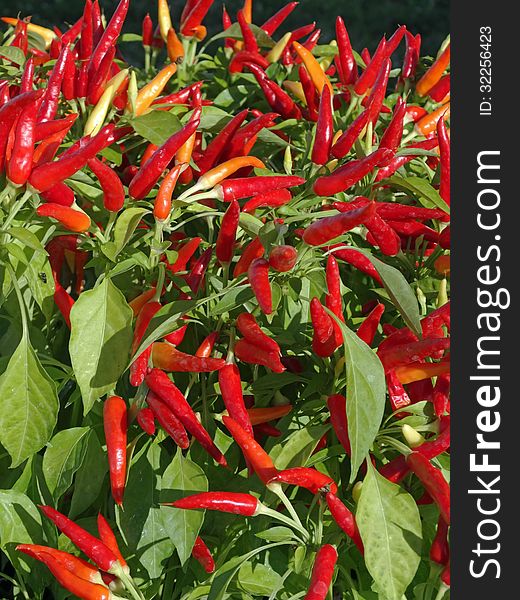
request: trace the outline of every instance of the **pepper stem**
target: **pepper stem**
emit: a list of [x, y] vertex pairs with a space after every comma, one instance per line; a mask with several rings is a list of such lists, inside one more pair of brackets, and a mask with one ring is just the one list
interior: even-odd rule
[[136, 588], [134, 583], [132, 579], [125, 571], [118, 562], [115, 574], [121, 581], [132, 597], [136, 600], [145, 600], [143, 594]]
[[301, 524], [299, 524], [292, 519], [276, 511], [265, 506], [260, 507], [259, 514], [265, 515], [284, 523], [295, 529], [301, 533], [305, 542], [308, 542], [310, 538], [309, 533], [304, 528]]
[[449, 587], [443, 582], [441, 582], [439, 589], [435, 598], [435, 600], [441, 600], [449, 589]]
[[271, 491], [275, 493], [282, 502], [287, 509], [295, 523], [304, 531], [308, 534], [306, 530], [305, 530], [301, 521], [292, 504], [289, 499], [286, 495], [281, 486], [278, 484], [273, 486], [268, 486]]

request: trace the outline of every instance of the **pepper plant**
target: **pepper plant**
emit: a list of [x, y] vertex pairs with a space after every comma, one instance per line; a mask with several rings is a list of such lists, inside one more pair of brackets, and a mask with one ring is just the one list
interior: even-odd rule
[[[188, 0], [178, 16], [161, 0], [138, 33], [121, 33], [130, 0], [121, 0], [113, 15], [104, 15], [98, 1], [87, 0], [77, 21], [64, 31], [47, 29], [22, 16], [1, 18], [6, 23], [0, 48], [0, 402], [0, 562], [2, 594], [19, 600], [76, 597], [87, 599], [210, 599], [440, 599], [449, 593], [449, 524], [450, 372], [449, 251], [450, 245], [449, 38], [434, 57], [420, 57], [421, 37], [404, 26], [385, 34], [374, 52], [353, 50], [343, 18], [337, 17], [335, 39], [325, 43], [314, 23], [284, 33], [284, 21], [298, 6], [290, 2], [264, 23], [256, 24], [251, 0], [232, 15], [223, 6], [223, 31], [209, 39], [203, 21], [214, 0]], [[143, 46], [143, 65], [129, 65], [124, 56], [130, 43]]]

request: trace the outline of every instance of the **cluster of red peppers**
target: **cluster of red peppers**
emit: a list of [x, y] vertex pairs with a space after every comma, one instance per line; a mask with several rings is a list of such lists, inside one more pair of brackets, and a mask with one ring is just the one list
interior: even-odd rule
[[[130, 0], [122, 0], [105, 25], [98, 1], [86, 0], [82, 16], [67, 31], [45, 29], [27, 19], [3, 17], [9, 27], [9, 44], [21, 51], [25, 62], [19, 80], [0, 80], [0, 172], [6, 183], [0, 198], [11, 223], [31, 202], [40, 223], [49, 228], [45, 246], [54, 282], [54, 303], [70, 329], [73, 303], [90, 284], [85, 271], [94, 272], [99, 254], [94, 245], [111, 243], [120, 212], [132, 206], [143, 207], [136, 233], [152, 240], [147, 276], [130, 302], [135, 320], [127, 387], [130, 402], [114, 392], [103, 401], [103, 420], [112, 499], [123, 508], [134, 422], [149, 436], [157, 435], [157, 424], [182, 451], [195, 442], [219, 465], [229, 469], [225, 455], [192, 405], [189, 393], [197, 378], [215, 373], [218, 386], [212, 415], [240, 448], [247, 465], [290, 513], [270, 508], [253, 494], [213, 491], [188, 496], [170, 503], [174, 508], [215, 510], [250, 517], [262, 515], [291, 527], [303, 542], [317, 549], [306, 600], [326, 599], [339, 557], [334, 544], [316, 544], [283, 491], [288, 485], [309, 491], [363, 556], [363, 541], [341, 484], [316, 468], [302, 465], [279, 470], [263, 446], [266, 439], [282, 435], [275, 422], [299, 411], [288, 402], [256, 407], [245, 373], [301, 375], [312, 360], [333, 371], [342, 364], [343, 327], [351, 327], [352, 315], [345, 299], [360, 278], [370, 287], [384, 287], [384, 276], [370, 259], [368, 250], [393, 264], [404, 263], [413, 272], [427, 273], [439, 283], [435, 311], [423, 311], [420, 336], [388, 311], [388, 295], [364, 301], [356, 328], [357, 337], [374, 350], [384, 369], [390, 409], [397, 421], [409, 415], [406, 408], [418, 402], [430, 403], [434, 433], [428, 439], [407, 425], [402, 430], [409, 449], [395, 457], [390, 446], [370, 458], [386, 479], [397, 484], [412, 473], [424, 492], [417, 504], [436, 504], [440, 515], [429, 558], [443, 567], [441, 582], [449, 587], [449, 486], [435, 459], [450, 448], [450, 316], [447, 292], [450, 241], [449, 40], [429, 66], [420, 62], [421, 38], [401, 25], [390, 38], [383, 37], [373, 54], [354, 52], [342, 17], [336, 19], [335, 54], [319, 52], [321, 31], [312, 23], [272, 39], [299, 3], [289, 2], [259, 27], [253, 26], [252, 3], [246, 0], [235, 20], [223, 9], [225, 71], [231, 82], [253, 84], [259, 107], [245, 108], [213, 127], [204, 121], [215, 99], [205, 97], [207, 85], [198, 71], [197, 44], [207, 36], [203, 21], [214, 0], [187, 0], [175, 29], [167, 0], [158, 0], [156, 28], [148, 14], [143, 21], [144, 76], [128, 66], [117, 48]], [[98, 539], [47, 505], [42, 511], [93, 563], [50, 547], [22, 543], [17, 549], [45, 564], [61, 585], [82, 599], [116, 599], [125, 589], [134, 599], [142, 598], [105, 518], [98, 516]], [[323, 293], [310, 291], [308, 323], [301, 323], [310, 351], [296, 353], [282, 334], [279, 342], [267, 333], [280, 305], [279, 289], [302, 274], [309, 255], [315, 256], [324, 274]], [[230, 287], [247, 292], [234, 314], [211, 324], [194, 354], [177, 349], [201, 325], [190, 304], [171, 330], [149, 337], [168, 302], [201, 302], [215, 278], [220, 278], [218, 294]], [[321, 412], [346, 456], [351, 456], [346, 397], [335, 388], [324, 393]], [[180, 124], [156, 144], [141, 137], [140, 119], [172, 109]], [[421, 204], [410, 194], [396, 193], [407, 167], [428, 175], [435, 200]], [[257, 156], [268, 134], [285, 144], [284, 173], [277, 172], [275, 160]], [[197, 536], [192, 554], [210, 574], [216, 563], [202, 538]], [[198, 232], [180, 223], [184, 210], [208, 221]], [[406, 45], [395, 88], [390, 88], [394, 56], [401, 43]], [[307, 148], [298, 147], [287, 124], [307, 131]], [[81, 181], [101, 189], [97, 203], [83, 195]], [[176, 383], [177, 373], [190, 373], [190, 384], [184, 393]], [[326, 433], [316, 452], [331, 443]]]

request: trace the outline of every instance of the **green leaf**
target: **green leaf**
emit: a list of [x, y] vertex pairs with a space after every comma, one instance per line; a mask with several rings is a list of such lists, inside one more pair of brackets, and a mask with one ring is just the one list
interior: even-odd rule
[[101, 490], [105, 476], [108, 470], [108, 463], [98, 438], [92, 430], [88, 438], [87, 447], [81, 468], [75, 477], [74, 484], [74, 488], [69, 516], [72, 520], [78, 515], [91, 506], [98, 496]]
[[[161, 502], [170, 502], [191, 493], [204, 492], [208, 490], [208, 481], [203, 470], [195, 463], [184, 457], [179, 447], [174, 458], [164, 473], [162, 480]], [[190, 556], [196, 538], [204, 520], [204, 511], [191, 511], [165, 506], [161, 508], [164, 527], [177, 550], [181, 565], [184, 565]]]
[[24, 252], [27, 258], [27, 266], [23, 272], [23, 276], [26, 280], [34, 299], [37, 303], [45, 317], [49, 319], [55, 309], [55, 305], [53, 297], [55, 289], [55, 285], [48, 257], [43, 253], [34, 251], [29, 248], [25, 248]]
[[365, 249], [355, 248], [358, 251], [364, 254], [372, 263], [378, 272], [385, 288], [391, 301], [399, 311], [404, 320], [407, 325], [418, 337], [422, 337], [422, 332], [418, 302], [416, 297], [410, 285], [406, 280], [403, 274], [395, 268], [382, 262]]
[[378, 473], [368, 460], [369, 468], [362, 487], [356, 514], [356, 518], [365, 550], [365, 563], [378, 589], [384, 591], [384, 596], [390, 600], [401, 600], [416, 572], [420, 561], [422, 537], [421, 521], [418, 508], [412, 496], [404, 491], [401, 487], [389, 481]]
[[88, 427], [78, 427], [60, 431], [49, 442], [43, 458], [43, 473], [49, 490], [57, 502], [63, 494], [71, 485], [74, 474], [81, 466], [83, 462], [87, 447], [88, 437], [90, 430]]
[[168, 536], [163, 524], [161, 509], [157, 506], [159, 501], [161, 462], [161, 448], [157, 443], [151, 444], [148, 448], [130, 468], [124, 499], [124, 510], [120, 514], [120, 527], [130, 551], [136, 552], [138, 559], [152, 579], [158, 578], [163, 574], [168, 560], [172, 555], [174, 547]]
[[[211, 42], [224, 38], [230, 38], [238, 40], [242, 40], [243, 39], [240, 27], [238, 23], [233, 23], [230, 27], [211, 38]], [[250, 24], [250, 27], [258, 43], [261, 47], [270, 48], [274, 47], [275, 43], [263, 30], [254, 24]]]
[[25, 62], [25, 56], [23, 52], [20, 48], [12, 46], [0, 46], [0, 57], [8, 59], [20, 66], [22, 66]]
[[13, 227], [8, 230], [8, 234], [20, 241], [24, 245], [36, 251], [45, 254], [47, 254], [45, 250], [37, 236], [31, 231], [25, 228], [17, 227]]
[[162, 110], [154, 110], [144, 115], [134, 118], [129, 122], [137, 134], [156, 146], [160, 146], [172, 135], [181, 129], [182, 126], [177, 116], [168, 111]]
[[383, 416], [386, 396], [386, 384], [383, 366], [374, 351], [330, 311], [326, 309], [341, 329], [344, 344], [346, 376], [346, 403], [349, 438], [352, 450], [350, 483], [354, 481], [360, 466], [366, 458], [380, 427]]
[[430, 208], [440, 208], [448, 214], [450, 214], [450, 207], [441, 197], [438, 191], [425, 179], [415, 176], [411, 176], [404, 178], [398, 175], [395, 175], [385, 181], [385, 183], [392, 186], [412, 193], [418, 198], [425, 207]]
[[293, 542], [277, 542], [257, 548], [243, 555], [233, 557], [215, 571], [214, 577], [207, 600], [223, 600], [227, 598], [226, 593], [228, 587], [233, 578], [239, 570], [242, 565], [248, 561], [254, 556], [266, 550], [279, 546], [288, 545]]
[[16, 467], [43, 447], [50, 438], [56, 424], [59, 406], [55, 385], [41, 364], [27, 336], [23, 335], [19, 344], [10, 359], [6, 369], [0, 378], [0, 396], [2, 403], [0, 414], [0, 441], [12, 458], [11, 467]]
[[257, 533], [254, 535], [259, 538], [264, 540], [277, 542], [278, 541], [292, 540], [294, 537], [294, 531], [288, 527], [280, 526], [275, 526], [271, 528]]
[[293, 433], [281, 443], [277, 443], [270, 453], [277, 469], [282, 470], [292, 466], [304, 466], [321, 438], [329, 429], [330, 425], [318, 425], [304, 427]]
[[88, 413], [96, 400], [106, 393], [112, 390], [126, 367], [132, 339], [132, 320], [133, 314], [123, 295], [110, 280], [106, 278], [95, 288], [82, 293], [71, 310], [71, 335], [69, 345], [70, 356], [76, 379], [81, 391], [84, 407], [84, 414]]
[[278, 588], [282, 582], [282, 577], [270, 567], [262, 564], [253, 564], [247, 560], [239, 569], [237, 581], [240, 588], [245, 591], [253, 595], [262, 596], [269, 596], [273, 590]]
[[[9, 557], [16, 567], [18, 564], [22, 553], [14, 551], [14, 545], [22, 543], [43, 543], [43, 537], [41, 516], [38, 510], [31, 500], [24, 494], [10, 490], [0, 490], [0, 547]], [[25, 566], [24, 570], [29, 571], [29, 567]]]
[[119, 216], [114, 227], [114, 241], [106, 243], [102, 247], [103, 253], [114, 262], [118, 255], [128, 243], [144, 215], [149, 212], [146, 208], [132, 207], [124, 210]]
[[243, 305], [254, 297], [254, 295], [249, 285], [241, 285], [233, 288], [220, 298], [216, 305], [212, 308], [212, 314], [216, 315], [220, 315], [224, 313], [229, 312], [238, 307]]

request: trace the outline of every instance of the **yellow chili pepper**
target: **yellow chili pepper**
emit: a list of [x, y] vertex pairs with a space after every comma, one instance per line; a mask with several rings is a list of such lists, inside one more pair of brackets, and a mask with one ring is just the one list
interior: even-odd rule
[[327, 85], [333, 94], [333, 88], [325, 73], [319, 63], [310, 51], [308, 50], [299, 43], [295, 41], [292, 43], [294, 49], [302, 61], [319, 94], [321, 95], [323, 87]]
[[177, 35], [175, 29], [170, 28], [167, 35], [167, 51], [169, 59], [173, 63], [181, 63], [184, 56], [184, 48], [182, 43]]
[[140, 90], [137, 96], [135, 106], [135, 115], [138, 116], [144, 113], [149, 108], [152, 103], [160, 94], [170, 79], [175, 73], [177, 69], [177, 65], [173, 63], [163, 68], [153, 79]]
[[[27, 25], [27, 31], [35, 34], [39, 36], [44, 40], [45, 44], [45, 48], [48, 49], [53, 41], [57, 36], [53, 31], [47, 28], [29, 22]], [[1, 20], [9, 25], [16, 26], [18, 22], [18, 18], [5, 17], [1, 17]]]
[[416, 86], [416, 91], [419, 96], [423, 96], [427, 94], [430, 89], [440, 80], [444, 72], [450, 63], [450, 45], [449, 42], [445, 49], [421, 78]]
[[101, 128], [104, 122], [110, 108], [113, 100], [118, 90], [128, 76], [128, 69], [124, 69], [112, 78], [107, 84], [106, 88], [98, 102], [93, 109], [87, 120], [84, 130], [84, 135], [96, 135]]
[[291, 37], [291, 32], [288, 32], [280, 39], [270, 51], [267, 55], [266, 58], [269, 63], [276, 63], [280, 58], [285, 48], [289, 42]]
[[444, 360], [443, 362], [418, 364], [398, 367], [394, 370], [401, 384], [406, 384], [438, 376], [442, 374], [450, 372], [450, 363]]
[[425, 439], [419, 432], [409, 425], [406, 424], [401, 427], [403, 436], [408, 446], [413, 449], [416, 448], [424, 443]]
[[291, 93], [295, 96], [305, 105], [307, 104], [305, 96], [302, 85], [300, 82], [285, 80], [282, 85]]
[[169, 30], [172, 28], [172, 23], [171, 16], [167, 0], [158, 0], [158, 18], [160, 33], [163, 40], [166, 44]]

